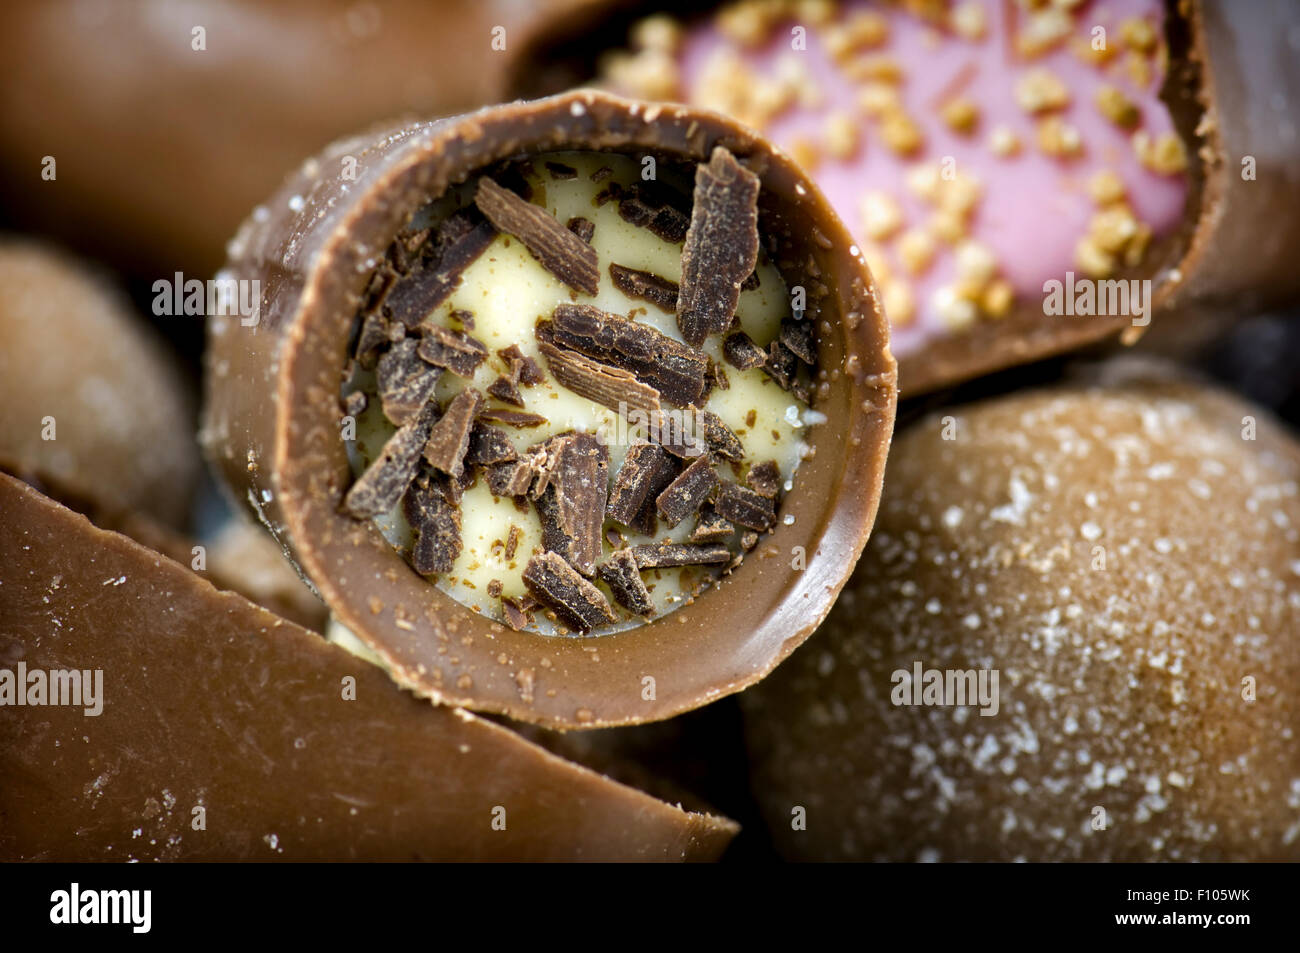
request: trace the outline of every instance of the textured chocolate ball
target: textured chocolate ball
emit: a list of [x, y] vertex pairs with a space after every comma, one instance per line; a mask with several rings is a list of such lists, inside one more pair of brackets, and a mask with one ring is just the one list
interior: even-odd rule
[[178, 527], [186, 521], [201, 467], [193, 434], [192, 407], [166, 352], [118, 293], [76, 262], [38, 245], [5, 239], [0, 250], [0, 408], [0, 467], [46, 487], [55, 496], [112, 511], [136, 510]]
[[1300, 445], [1261, 411], [1229, 395], [1146, 368], [1137, 373], [1112, 365], [1086, 381], [954, 409], [922, 420], [895, 442], [875, 531], [858, 568], [823, 628], [766, 682], [744, 696], [756, 791], [784, 855], [801, 859], [944, 860], [1246, 860], [1300, 858], [1300, 465]]

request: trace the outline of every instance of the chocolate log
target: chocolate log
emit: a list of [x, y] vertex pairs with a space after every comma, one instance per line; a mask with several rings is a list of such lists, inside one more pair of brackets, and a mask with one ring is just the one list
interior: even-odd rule
[[1300, 289], [1290, 252], [1300, 239], [1300, 141], [1286, 110], [1300, 95], [1300, 76], [1290, 44], [1300, 24], [1300, 8], [1282, 0], [1241, 5], [1214, 0], [1021, 5], [974, 1], [960, 4], [757, 3], [740, 0], [700, 12], [695, 5], [593, 2], [537, 32], [516, 53], [512, 86], [518, 95], [538, 95], [590, 81], [619, 93], [719, 108], [766, 134], [804, 165], [851, 227], [882, 289], [905, 396], [1107, 339], [1137, 340], [1158, 310], [1177, 327], [1172, 305], [1258, 306], [1296, 299]]
[[804, 860], [1250, 861], [1300, 859], [1297, 731], [1300, 727], [1300, 444], [1261, 409], [1185, 379], [1114, 365], [1093, 379], [939, 412], [900, 435], [894, 447], [876, 532], [826, 625], [772, 677], [743, 697], [755, 788], [782, 854]]
[[173, 526], [184, 525], [202, 467], [190, 427], [192, 404], [161, 345], [112, 288], [65, 257], [35, 244], [4, 240], [0, 250], [0, 374], [0, 468], [46, 484], [63, 497], [74, 497], [106, 510], [142, 512]]
[[[311, 161], [236, 235], [224, 276], [263, 287], [259, 325], [212, 319], [203, 442], [233, 492], [279, 537], [339, 620], [399, 683], [436, 700], [559, 727], [593, 727], [659, 720], [745, 687], [770, 672], [822, 619], [865, 541], [874, 513], [895, 404], [894, 367], [869, 275], [839, 220], [794, 164], [744, 128], [716, 115], [582, 92], [344, 140]], [[628, 545], [669, 538], [680, 543], [709, 515], [709, 494], [746, 497], [727, 488], [776, 460], [784, 495], [761, 506], [766, 536], [735, 527], [731, 563], [646, 567], [657, 614], [646, 620], [639, 592], [620, 584], [627, 608], [600, 577], [604, 558]], [[630, 299], [611, 276], [611, 263], [683, 282], [678, 302]], [[719, 328], [734, 322], [770, 351], [766, 364], [746, 370], [726, 364]], [[644, 439], [619, 433], [636, 420], [652, 424], [649, 440], [663, 452], [626, 477], [622, 455]], [[432, 391], [421, 411], [374, 393], [427, 395]], [[730, 248], [707, 272], [685, 263]], [[503, 394], [527, 411], [491, 407]], [[812, 336], [782, 329], [782, 322], [815, 328]], [[693, 233], [726, 238], [707, 248]], [[657, 531], [658, 509], [676, 525]], [[595, 230], [568, 226], [580, 216]], [[563, 637], [594, 628], [594, 638]]]
[[1, 859], [8, 861], [267, 860], [716, 860], [737, 829], [726, 819], [685, 812], [557, 757], [464, 710], [435, 707], [402, 691], [382, 672], [234, 594], [218, 592], [184, 568], [118, 534], [103, 531], [12, 477], [0, 475], [0, 770]]
[[404, 115], [446, 114], [501, 100], [506, 56], [538, 19], [559, 14], [566, 0], [526, 3], [503, 0], [374, 0], [359, 5], [348, 0], [244, 0], [190, 3], [181, 8], [146, 1], [86, 6], [70, 0], [11, 5], [0, 44], [5, 80], [0, 86], [0, 204], [24, 226], [48, 231], [147, 276], [170, 275], [176, 267], [200, 279], [213, 273], [222, 260], [224, 244], [248, 210], [275, 188], [288, 170], [341, 134]]

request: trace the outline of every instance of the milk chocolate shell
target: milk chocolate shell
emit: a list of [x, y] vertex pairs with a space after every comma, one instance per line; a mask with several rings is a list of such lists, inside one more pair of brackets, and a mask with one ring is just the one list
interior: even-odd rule
[[[682, 108], [645, 105], [599, 93], [580, 92], [344, 140], [307, 164], [237, 235], [225, 276], [263, 282], [260, 322], [251, 329], [232, 319], [211, 321], [203, 441], [230, 489], [278, 536], [334, 613], [386, 665], [398, 682], [436, 700], [557, 727], [597, 727], [662, 719], [741, 689], [760, 679], [805, 638], [825, 615], [866, 539], [874, 514], [895, 405], [894, 367], [885, 327], [861, 256], [815, 187], [786, 159], [757, 137], [719, 115]], [[340, 379], [351, 352], [354, 321], [375, 260], [420, 207], [483, 168], [518, 155], [577, 150], [656, 156], [660, 162], [705, 163], [719, 146], [758, 180], [761, 231], [781, 247], [773, 258], [782, 274], [807, 287], [809, 324], [816, 329], [820, 373], [813, 383], [812, 406], [826, 418], [806, 436], [810, 449], [777, 524], [734, 573], [684, 607], [631, 630], [584, 639], [520, 632], [471, 612], [416, 573], [373, 525], [339, 511], [352, 479], [340, 429]], [[443, 333], [439, 349], [457, 339]]]
[[[1078, 5], [971, 3], [934, 5], [745, 3], [707, 5], [594, 2], [536, 32], [516, 53], [512, 90], [534, 96], [591, 81], [625, 94], [719, 106], [735, 99], [735, 111], [801, 160], [858, 236], [858, 198], [869, 236], [860, 239], [892, 320], [902, 393], [909, 396], [1107, 339], [1137, 340], [1151, 321], [1179, 324], [1173, 305], [1263, 305], [1297, 299], [1300, 286], [1289, 252], [1300, 238], [1300, 140], [1286, 111], [1300, 94], [1293, 45], [1300, 9], [1284, 0], [1245, 4], [1206, 0], [1161, 4], [1142, 0]], [[901, 164], [956, 178], [1001, 159], [995, 187], [957, 239], [939, 216], [925, 220], [912, 183], [897, 189], [885, 177], [862, 181], [895, 151]], [[1029, 263], [1068, 236], [1069, 220], [1095, 200], [1098, 209], [1068, 269], [1080, 279], [1151, 279], [1143, 314], [1117, 301], [1048, 311], [1046, 280], [1060, 280], [1072, 302], [1076, 286], [1057, 264], [1038, 273]], [[1092, 163], [1127, 165], [1132, 172], [1119, 206], [1091, 191]], [[990, 96], [1043, 77], [1049, 87], [1062, 83], [1060, 104]], [[885, 95], [907, 101], [900, 128], [918, 137], [901, 141], [875, 117]], [[701, 67], [708, 44], [731, 43], [735, 69]], [[1094, 76], [1078, 76], [1101, 27], [1110, 30]], [[861, 82], [861, 100], [836, 99], [840, 74]], [[1043, 143], [1051, 130], [1079, 139], [1068, 149]], [[1142, 150], [1169, 136], [1169, 163]], [[1144, 82], [1130, 81], [1128, 67], [1145, 55]], [[872, 214], [873, 191], [895, 212]], [[710, 75], [721, 94], [705, 89], [701, 74]], [[1116, 224], [1146, 251], [1116, 236]], [[789, 29], [805, 31], [793, 51]], [[1163, 18], [1163, 40], [1149, 32]], [[1172, 199], [1174, 184], [1185, 191], [1181, 203]], [[1148, 119], [1166, 112], [1149, 134]]]
[[34, 243], [5, 238], [0, 245], [0, 363], [0, 468], [25, 475], [105, 510], [140, 511], [174, 527], [185, 524], [202, 465], [191, 430], [192, 404], [160, 343], [115, 290], [69, 258]]
[[563, 760], [464, 710], [431, 706], [396, 687], [383, 672], [235, 595], [219, 592], [177, 564], [114, 533], [104, 532], [10, 476], [0, 475], [0, 768], [0, 859], [9, 861], [272, 860], [712, 860], [719, 856], [738, 828], [725, 819], [683, 811]]
[[1218, 391], [1144, 369], [1136, 374], [1109, 368], [1099, 379], [950, 409], [918, 422], [896, 442], [876, 530], [854, 576], [825, 624], [773, 677], [742, 697], [757, 792], [783, 855], [797, 859], [928, 860], [1246, 861], [1300, 859], [1300, 702], [1300, 445], [1262, 410]]

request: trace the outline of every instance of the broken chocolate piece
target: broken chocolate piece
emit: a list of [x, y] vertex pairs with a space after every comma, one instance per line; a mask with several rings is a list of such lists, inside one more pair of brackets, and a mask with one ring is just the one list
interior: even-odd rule
[[576, 178], [577, 174], [577, 170], [573, 167], [569, 165], [555, 161], [545, 161], [544, 166], [551, 177], [557, 180], [564, 180]]
[[730, 364], [740, 370], [746, 370], [763, 365], [766, 361], [768, 356], [766, 351], [755, 343], [744, 331], [736, 331], [724, 338], [723, 347], [724, 359]]
[[774, 500], [778, 495], [781, 485], [781, 475], [776, 462], [771, 460], [751, 466], [745, 481], [758, 493]]
[[679, 288], [676, 283], [649, 272], [637, 270], [611, 263], [609, 269], [614, 286], [628, 296], [647, 301], [669, 313], [675, 313], [678, 299]]
[[451, 311], [449, 315], [450, 319], [457, 322], [466, 330], [473, 330], [475, 326], [475, 322], [473, 312], [463, 309], [456, 309]]
[[465, 460], [472, 465], [484, 466], [517, 460], [517, 453], [507, 434], [501, 429], [477, 422], [472, 430]]
[[344, 399], [343, 404], [343, 409], [345, 414], [354, 418], [358, 417], [367, 409], [369, 402], [368, 396], [364, 390], [351, 391]]
[[730, 482], [723, 482], [714, 505], [718, 514], [733, 523], [755, 530], [766, 530], [775, 522], [775, 508], [773, 499], [755, 491]]
[[706, 355], [671, 338], [648, 325], [637, 323], [589, 305], [563, 303], [555, 307], [550, 324], [553, 329], [555, 342], [599, 361], [630, 371], [641, 381], [658, 391], [663, 400], [678, 406], [697, 403], [704, 395], [708, 360]]
[[710, 357], [708, 364], [708, 370], [706, 376], [706, 387], [710, 392], [715, 388], [722, 390], [730, 389], [730, 384], [729, 379], [723, 367]]
[[381, 314], [373, 312], [364, 317], [355, 350], [355, 356], [359, 364], [368, 370], [374, 368], [380, 351], [387, 346], [404, 338], [405, 330], [402, 325], [389, 321]]
[[507, 560], [513, 560], [516, 554], [522, 533], [517, 525], [511, 524], [504, 547], [504, 555]]
[[506, 597], [501, 600], [503, 619], [513, 629], [517, 631], [524, 631], [533, 622], [531, 613], [525, 611], [517, 599]]
[[709, 334], [724, 332], [731, 326], [742, 284], [755, 269], [759, 242], [757, 207], [759, 178], [739, 164], [726, 148], [716, 146], [708, 163], [697, 165], [692, 213], [682, 258], [682, 278], [677, 310], [678, 327], [687, 342], [698, 347]]
[[499, 423], [518, 428], [529, 428], [546, 425], [549, 421], [545, 417], [534, 413], [523, 411], [515, 411], [499, 408], [486, 408], [478, 412], [478, 420]]
[[487, 591], [490, 598], [500, 598], [503, 590], [503, 585], [500, 579], [493, 579], [488, 582]]
[[706, 410], [697, 412], [703, 425], [704, 437], [709, 449], [722, 458], [738, 462], [744, 459], [744, 448], [737, 436], [717, 414]]
[[404, 496], [403, 509], [407, 521], [416, 535], [410, 558], [412, 568], [423, 576], [451, 571], [462, 549], [460, 510], [448, 496], [438, 475], [426, 469], [416, 477]]
[[595, 563], [601, 552], [601, 529], [607, 501], [608, 473], [608, 449], [592, 433], [574, 432], [555, 436], [543, 444], [550, 464], [545, 489], [535, 503], [542, 527], [544, 549], [561, 555], [583, 575], [590, 576], [595, 572]]
[[496, 236], [496, 230], [489, 222], [481, 221], [472, 210], [461, 210], [450, 215], [437, 226], [437, 233], [426, 248], [426, 256], [393, 286], [384, 300], [384, 309], [392, 319], [408, 328], [424, 323], [457, 287], [465, 269], [477, 259]]
[[571, 288], [592, 295], [597, 293], [599, 280], [598, 257], [594, 248], [563, 226], [546, 210], [525, 200], [486, 177], [480, 180], [475, 195], [476, 204], [497, 228], [518, 238], [547, 270]]
[[466, 334], [438, 325], [424, 325], [417, 353], [428, 364], [447, 369], [464, 378], [471, 378], [487, 356], [488, 350], [480, 341]]
[[709, 543], [729, 539], [734, 531], [734, 525], [721, 516], [712, 507], [705, 505], [699, 512], [697, 523], [689, 537], [689, 541], [693, 543]]
[[816, 345], [811, 321], [786, 319], [781, 322], [780, 341], [801, 361], [811, 366], [817, 363]]
[[449, 403], [441, 419], [434, 425], [424, 448], [424, 458], [435, 468], [454, 477], [462, 477], [464, 470], [464, 459], [467, 452], [476, 414], [483, 399], [481, 394], [473, 388], [466, 388]]
[[797, 377], [797, 356], [778, 339], [772, 342], [763, 366], [764, 371], [785, 390], [790, 390]]
[[345, 513], [357, 519], [366, 519], [388, 513], [399, 501], [414, 477], [418, 467], [421, 453], [438, 418], [439, 411], [436, 402], [430, 400], [418, 414], [407, 421], [387, 440], [379, 456], [352, 485], [345, 497], [342, 508]]
[[377, 371], [378, 391], [384, 415], [394, 424], [399, 426], [415, 414], [432, 398], [443, 369], [425, 363], [417, 354], [419, 342], [405, 337], [380, 358]]
[[586, 217], [571, 217], [566, 223], [566, 227], [586, 243], [591, 244], [594, 234], [595, 224]]
[[624, 526], [631, 526], [652, 492], [656, 495], [676, 476], [677, 466], [668, 456], [663, 448], [655, 444], [636, 444], [628, 449], [610, 492], [606, 514], [612, 520]]
[[485, 470], [489, 487], [493, 495], [508, 497], [523, 497], [527, 495], [537, 474], [535, 470], [528, 461], [516, 460], [488, 466]]
[[654, 613], [654, 606], [649, 593], [641, 577], [638, 564], [632, 550], [628, 548], [621, 548], [612, 553], [608, 560], [598, 568], [598, 577], [609, 587], [618, 603], [636, 615], [648, 616]]
[[656, 507], [659, 515], [664, 518], [670, 527], [675, 526], [698, 509], [719, 482], [709, 457], [705, 454], [684, 470], [656, 499]]
[[725, 545], [719, 544], [697, 545], [687, 545], [671, 543], [656, 543], [632, 547], [632, 551], [639, 569], [671, 568], [692, 565], [719, 564], [729, 562], [733, 554]]
[[560, 385], [586, 398], [616, 411], [639, 410], [650, 413], [659, 411], [659, 392], [654, 388], [641, 382], [629, 371], [601, 363], [573, 350], [557, 346], [554, 342], [553, 329], [549, 322], [540, 322], [536, 331], [539, 348], [547, 360], [552, 374]]
[[505, 376], [500, 376], [486, 389], [489, 395], [505, 403], [511, 404], [517, 407], [524, 407], [525, 403], [515, 381]]
[[512, 379], [526, 387], [534, 386], [543, 382], [545, 378], [536, 361], [531, 357], [524, 355], [517, 345], [512, 344], [508, 347], [497, 351], [497, 355], [505, 362]]
[[603, 594], [591, 583], [584, 578], [557, 553], [547, 552], [531, 558], [522, 575], [523, 580], [529, 591], [544, 604], [550, 607], [565, 624], [576, 630], [586, 632], [600, 625], [614, 622], [616, 617]]
[[648, 181], [635, 184], [620, 193], [619, 215], [626, 221], [638, 227], [643, 227], [664, 241], [674, 244], [681, 243], [688, 233], [690, 218], [687, 213], [673, 204], [673, 200], [666, 189], [655, 189]]

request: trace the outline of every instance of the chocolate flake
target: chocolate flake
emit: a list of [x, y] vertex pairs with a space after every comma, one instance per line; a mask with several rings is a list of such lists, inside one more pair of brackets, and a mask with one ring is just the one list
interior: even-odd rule
[[448, 496], [439, 476], [427, 470], [418, 475], [406, 493], [403, 502], [404, 515], [416, 535], [410, 558], [412, 568], [423, 576], [451, 571], [462, 549], [460, 510]]
[[430, 401], [419, 412], [400, 427], [386, 442], [379, 456], [352, 485], [343, 502], [343, 511], [354, 518], [361, 519], [372, 518], [389, 512], [399, 501], [416, 474], [421, 453], [438, 418], [437, 402]]
[[358, 417], [367, 409], [369, 402], [369, 398], [365, 391], [361, 390], [357, 390], [350, 393], [344, 398], [343, 405], [343, 409], [345, 414], [354, 418]]
[[385, 298], [385, 308], [393, 319], [407, 327], [413, 327], [426, 321], [457, 287], [466, 268], [479, 257], [496, 236], [496, 229], [488, 222], [483, 221], [471, 210], [460, 210], [450, 215], [437, 225], [437, 230], [420, 263], [394, 285]]
[[729, 460], [738, 462], [744, 459], [744, 448], [737, 436], [720, 417], [709, 411], [705, 410], [697, 412], [703, 424], [704, 436], [710, 450], [719, 456]]
[[734, 525], [716, 513], [712, 507], [705, 505], [699, 512], [697, 523], [689, 537], [690, 543], [709, 543], [729, 539], [734, 532]]
[[372, 312], [363, 319], [356, 347], [354, 352], [356, 359], [361, 366], [369, 370], [375, 367], [380, 351], [389, 345], [402, 340], [406, 334], [403, 326], [390, 321], [378, 312]]
[[523, 497], [527, 495], [537, 474], [532, 465], [526, 460], [516, 460], [487, 466], [485, 470], [489, 488], [494, 495], [501, 497]]
[[497, 351], [497, 355], [509, 367], [510, 377], [527, 388], [541, 383], [546, 379], [534, 359], [523, 354], [517, 345], [512, 344], [508, 347]]
[[503, 590], [503, 585], [500, 579], [493, 579], [488, 582], [487, 591], [490, 598], [500, 598]]
[[507, 434], [499, 428], [486, 425], [480, 422], [473, 427], [465, 458], [468, 463], [475, 466], [486, 466], [516, 460], [518, 455]]
[[432, 398], [442, 370], [423, 361], [417, 354], [418, 341], [405, 337], [380, 358], [377, 373], [378, 391], [384, 415], [395, 425], [402, 425]]
[[733, 366], [742, 371], [763, 365], [767, 359], [767, 352], [759, 346], [743, 331], [736, 331], [724, 338], [723, 347], [724, 359]]
[[530, 203], [485, 177], [480, 179], [475, 195], [475, 202], [489, 220], [500, 230], [516, 236], [545, 268], [571, 288], [592, 295], [597, 294], [599, 281], [598, 258], [596, 250], [562, 225], [546, 210]]
[[475, 327], [475, 319], [472, 311], [461, 309], [455, 309], [450, 312], [450, 318], [458, 322], [465, 330], [473, 330]]
[[591, 182], [599, 183], [610, 176], [614, 172], [610, 166], [602, 166], [593, 172], [590, 176]]
[[545, 161], [544, 167], [553, 179], [560, 180], [566, 180], [576, 178], [577, 174], [577, 170], [573, 167], [563, 163], [552, 161]]
[[517, 407], [524, 407], [525, 403], [515, 381], [505, 376], [499, 376], [487, 389], [487, 394], [505, 403], [511, 404]]
[[641, 577], [637, 561], [631, 549], [621, 548], [612, 553], [607, 561], [598, 568], [598, 577], [609, 587], [618, 603], [634, 614], [646, 616], [654, 614], [654, 606], [649, 593]]
[[504, 622], [516, 631], [524, 631], [532, 621], [532, 615], [523, 608], [519, 600], [507, 597], [501, 599]]
[[554, 310], [551, 324], [556, 342], [596, 360], [630, 371], [641, 381], [658, 391], [665, 401], [680, 406], [696, 403], [704, 395], [708, 362], [706, 354], [671, 338], [648, 325], [640, 324], [589, 305], [561, 303]]
[[682, 258], [682, 279], [677, 311], [678, 326], [687, 343], [699, 346], [709, 334], [726, 331], [731, 325], [741, 286], [755, 268], [759, 243], [757, 201], [760, 186], [758, 177], [740, 165], [727, 149], [716, 146], [708, 163], [697, 165], [692, 213]]
[[578, 631], [589, 631], [597, 626], [615, 621], [614, 613], [603, 594], [555, 552], [545, 552], [530, 559], [522, 575], [523, 581], [530, 592], [543, 603], [551, 607], [565, 624]]
[[808, 321], [798, 321], [786, 319], [781, 322], [780, 341], [802, 362], [811, 366], [817, 364], [817, 352], [812, 323]]
[[628, 296], [647, 301], [668, 313], [675, 313], [677, 305], [679, 289], [677, 284], [650, 272], [637, 270], [611, 263], [609, 269], [614, 286]]
[[517, 552], [519, 542], [522, 536], [522, 532], [517, 525], [511, 524], [504, 547], [504, 555], [507, 560], [513, 560]]
[[775, 500], [778, 495], [781, 484], [781, 475], [777, 464], [770, 460], [752, 466], [747, 474], [746, 481], [752, 489], [764, 496]]
[[419, 357], [429, 364], [447, 369], [464, 378], [471, 378], [487, 356], [488, 350], [483, 343], [464, 333], [437, 325], [424, 325], [418, 349]]
[[637, 227], [643, 227], [664, 241], [674, 244], [683, 242], [690, 226], [690, 218], [687, 212], [677, 207], [667, 189], [657, 188], [648, 182], [640, 182], [622, 191], [620, 197], [619, 213], [622, 218]]
[[442, 417], [434, 426], [424, 448], [424, 458], [435, 468], [454, 477], [461, 477], [464, 471], [464, 463], [476, 414], [483, 399], [481, 394], [473, 388], [466, 388], [449, 403]]
[[544, 549], [559, 554], [586, 577], [595, 573], [595, 563], [601, 552], [601, 528], [607, 500], [608, 474], [608, 450], [592, 433], [574, 432], [555, 436], [543, 444], [551, 461], [544, 491], [535, 503], [542, 527]]
[[778, 339], [772, 342], [763, 367], [765, 372], [785, 390], [790, 390], [797, 377], [798, 364], [796, 355]]
[[730, 482], [723, 482], [714, 505], [718, 514], [731, 522], [753, 530], [766, 530], [775, 522], [775, 509], [773, 499], [755, 491]]
[[716, 486], [718, 479], [709, 457], [705, 454], [685, 469], [655, 500], [658, 513], [671, 528], [696, 511]]
[[610, 492], [606, 514], [610, 519], [624, 526], [631, 526], [652, 492], [656, 495], [676, 476], [678, 468], [662, 447], [655, 444], [635, 444], [629, 448], [619, 469]]
[[557, 346], [554, 342], [553, 329], [548, 322], [541, 322], [536, 331], [539, 348], [546, 358], [552, 374], [560, 385], [588, 399], [614, 410], [627, 409], [641, 410], [648, 413], [659, 411], [659, 392], [654, 388], [641, 382], [629, 371], [601, 363], [573, 350]]
[[591, 244], [594, 234], [595, 224], [587, 218], [578, 216], [570, 218], [566, 223], [566, 227], [586, 243]]
[[632, 547], [632, 552], [639, 568], [643, 570], [649, 569], [670, 568], [692, 565], [721, 564], [731, 560], [732, 554], [728, 547], [722, 544], [688, 545], [669, 543], [656, 543]]
[[548, 419], [541, 415], [524, 411], [514, 411], [501, 408], [485, 408], [478, 413], [478, 420], [499, 423], [518, 428], [529, 428], [542, 426], [548, 423]]

